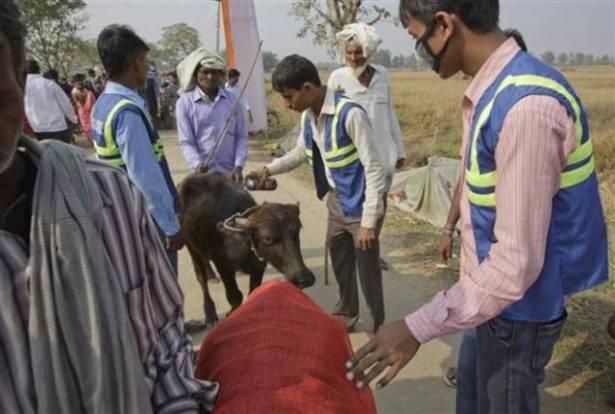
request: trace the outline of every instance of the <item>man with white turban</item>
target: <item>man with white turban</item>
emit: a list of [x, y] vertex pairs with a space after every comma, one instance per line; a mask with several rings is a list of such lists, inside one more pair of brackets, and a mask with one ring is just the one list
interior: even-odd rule
[[[374, 56], [381, 41], [380, 37], [372, 26], [362, 23], [354, 23], [345, 26], [336, 36], [344, 60], [345, 66], [334, 71], [330, 76], [327, 87], [343, 94], [358, 103], [365, 109], [372, 124], [379, 144], [385, 157], [387, 172], [387, 192], [390, 186], [395, 169], [403, 166], [406, 156], [399, 123], [394, 111], [391, 97], [389, 75], [387, 69], [382, 66], [370, 63], [370, 59]], [[386, 269], [386, 263], [381, 259], [381, 266]]]
[[[217, 171], [229, 176], [237, 183], [243, 182], [242, 172], [247, 158], [247, 130], [241, 106], [235, 104], [237, 97], [224, 89], [224, 85], [227, 68], [226, 63], [220, 55], [205, 48], [199, 48], [193, 52], [178, 65], [177, 70], [181, 88], [184, 92], [176, 103], [177, 124], [180, 147], [192, 171]], [[204, 162], [215, 146], [229, 114], [231, 114], [225, 134], [210, 163], [207, 167]]]
[[330, 76], [327, 87], [342, 92], [348, 97], [361, 105], [367, 112], [372, 125], [376, 126], [380, 136], [380, 143], [387, 157], [390, 175], [394, 174], [395, 168], [401, 168], [406, 157], [400, 126], [394, 111], [390, 91], [388, 70], [382, 66], [371, 63], [370, 59], [374, 57], [378, 47], [382, 41], [376, 31], [372, 26], [362, 23], [354, 23], [345, 26], [336, 36], [344, 60], [345, 66], [334, 71]]

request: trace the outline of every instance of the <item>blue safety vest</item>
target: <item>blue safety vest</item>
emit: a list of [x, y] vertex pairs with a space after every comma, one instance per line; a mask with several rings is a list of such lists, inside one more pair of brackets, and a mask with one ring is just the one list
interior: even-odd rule
[[92, 135], [97, 158], [110, 164], [126, 170], [125, 164], [115, 139], [115, 135], [117, 128], [118, 115], [124, 111], [131, 111], [143, 118], [152, 147], [152, 151], [156, 158], [163, 174], [167, 186], [173, 198], [176, 212], [179, 212], [179, 199], [164, 152], [163, 144], [148, 114], [137, 104], [123, 95], [104, 93], [98, 98], [92, 112]]
[[334, 182], [336, 195], [346, 217], [358, 218], [362, 216], [366, 185], [366, 181], [364, 169], [361, 163], [357, 149], [345, 128], [346, 120], [349, 112], [352, 108], [357, 107], [362, 109], [359, 105], [340, 94], [336, 94], [334, 114], [325, 116], [325, 140], [324, 157], [322, 156], [318, 146], [314, 144], [313, 133], [311, 123], [306, 110], [302, 115], [303, 137], [308, 158], [313, 169], [318, 198], [322, 200], [329, 190], [323, 159], [330, 171]]
[[565, 296], [591, 288], [607, 280], [608, 276], [608, 256], [607, 231], [600, 199], [592, 146], [586, 114], [581, 102], [566, 79], [558, 72], [527, 53], [519, 52], [503, 70], [485, 92], [476, 106], [471, 126], [470, 141], [467, 149], [466, 178], [467, 191], [471, 212], [471, 221], [479, 263], [486, 259], [493, 244], [498, 242], [493, 231], [497, 215], [496, 206], [497, 166], [495, 162], [495, 153], [501, 129], [508, 112], [520, 100], [531, 95], [549, 96], [558, 100], [574, 121], [577, 140], [576, 149], [568, 157], [566, 165], [561, 174], [560, 189], [554, 197], [543, 268], [537, 280], [525, 294], [523, 298], [506, 309], [500, 316], [515, 320], [543, 322], [554, 320], [563, 314]]

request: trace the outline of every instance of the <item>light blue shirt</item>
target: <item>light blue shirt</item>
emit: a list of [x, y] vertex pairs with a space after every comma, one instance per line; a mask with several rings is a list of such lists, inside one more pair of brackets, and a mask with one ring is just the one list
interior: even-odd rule
[[[196, 87], [181, 96], [176, 105], [176, 112], [177, 124], [180, 147], [191, 169], [194, 170], [200, 163], [205, 161], [208, 155], [215, 145], [215, 141], [223, 127], [226, 119], [235, 104], [237, 96], [221, 87], [213, 102]], [[237, 105], [234, 113], [231, 117], [226, 133], [209, 167], [210, 171], [218, 171], [228, 176], [235, 167], [244, 167], [247, 156], [247, 131], [241, 105]]]
[[[153, 151], [148, 131], [142, 117], [131, 111], [121, 111], [117, 116], [116, 121], [117, 128], [115, 132], [115, 139], [126, 167], [127, 174], [131, 181], [141, 192], [145, 197], [150, 214], [166, 236], [172, 236], [177, 234], [180, 228], [175, 212], [173, 198], [168, 188], [159, 164]], [[104, 94], [111, 94], [120, 95], [141, 107], [146, 115], [145, 102], [136, 91], [114, 82], [108, 80]]]

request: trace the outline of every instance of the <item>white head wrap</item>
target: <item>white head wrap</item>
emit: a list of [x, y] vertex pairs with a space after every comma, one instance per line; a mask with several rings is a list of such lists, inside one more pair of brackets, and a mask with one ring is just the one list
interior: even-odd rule
[[340, 46], [342, 52], [342, 56], [344, 56], [346, 44], [353, 40], [357, 41], [363, 48], [363, 54], [367, 59], [375, 53], [378, 47], [383, 42], [373, 26], [368, 25], [364, 23], [352, 23], [344, 26], [343, 30], [337, 33], [336, 34], [336, 38]]
[[191, 53], [182, 61], [177, 65], [177, 73], [179, 81], [179, 88], [183, 91], [188, 91], [194, 88], [195, 85], [194, 72], [200, 64], [203, 68], [218, 70], [227, 73], [227, 66], [225, 61], [220, 54], [217, 53], [204, 47], [200, 47]]

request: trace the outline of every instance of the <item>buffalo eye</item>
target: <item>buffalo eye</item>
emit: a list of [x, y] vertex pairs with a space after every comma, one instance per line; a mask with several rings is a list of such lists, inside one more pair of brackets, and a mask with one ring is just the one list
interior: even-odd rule
[[274, 242], [273, 238], [266, 236], [264, 236], [260, 238], [261, 242], [266, 245], [272, 245]]

